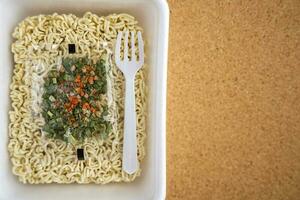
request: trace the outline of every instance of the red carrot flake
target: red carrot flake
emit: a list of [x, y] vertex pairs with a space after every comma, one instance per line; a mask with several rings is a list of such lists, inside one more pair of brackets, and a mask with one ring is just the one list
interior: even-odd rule
[[71, 104], [71, 105], [75, 105], [76, 106], [77, 105], [79, 101], [77, 97], [78, 96], [71, 96], [70, 95], [69, 100]]
[[80, 75], [77, 75], [75, 81], [76, 83], [80, 83], [81, 82], [81, 78]]
[[78, 82], [78, 86], [81, 88], [84, 88], [84, 84], [81, 82], [79, 84]]
[[84, 103], [82, 107], [82, 109], [90, 109], [90, 105], [88, 103]]
[[90, 109], [92, 113], [95, 113], [96, 111], [96, 109], [92, 107]]

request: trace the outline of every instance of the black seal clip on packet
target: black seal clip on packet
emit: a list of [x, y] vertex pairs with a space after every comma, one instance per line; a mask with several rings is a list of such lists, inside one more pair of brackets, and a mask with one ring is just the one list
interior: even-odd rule
[[78, 148], [77, 151], [77, 156], [78, 160], [84, 160], [84, 149]]

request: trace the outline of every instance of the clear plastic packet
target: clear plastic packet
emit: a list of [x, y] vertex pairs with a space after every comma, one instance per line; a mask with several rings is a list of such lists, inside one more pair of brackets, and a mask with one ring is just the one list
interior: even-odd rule
[[116, 108], [113, 104], [113, 89], [111, 83], [111, 66], [109, 53], [105, 52], [99, 57], [89, 58], [85, 56], [71, 55], [60, 57], [50, 66], [46, 67], [42, 60], [37, 60], [35, 67], [31, 67], [32, 71], [31, 93], [32, 97], [32, 111], [33, 119], [40, 128], [44, 138], [49, 138], [58, 139], [74, 145], [79, 145], [84, 142], [84, 138], [99, 137], [105, 140], [112, 131], [116, 121]]

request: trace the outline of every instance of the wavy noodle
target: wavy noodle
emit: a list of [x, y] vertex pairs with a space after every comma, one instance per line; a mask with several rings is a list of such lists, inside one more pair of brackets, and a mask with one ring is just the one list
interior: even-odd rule
[[[124, 79], [121, 72], [112, 64], [111, 80], [108, 84], [112, 87], [113, 93], [108, 98], [110, 103], [117, 111], [114, 116], [117, 120], [116, 126], [106, 140], [98, 138], [87, 138], [80, 146], [85, 152], [85, 161], [78, 161], [75, 153], [77, 147], [58, 140], [44, 138], [40, 130], [44, 123], [41, 117], [40, 98], [43, 91], [41, 77], [46, 74], [53, 64], [57, 63], [57, 58], [67, 55], [68, 43], [76, 43], [76, 53], [84, 56], [101, 55], [104, 51], [103, 47], [111, 49], [114, 45], [118, 31], [142, 31], [134, 17], [127, 14], [115, 14], [103, 17], [87, 12], [81, 19], [72, 14], [66, 15], [57, 14], [28, 17], [18, 25], [12, 35], [16, 40], [12, 45], [12, 51], [14, 55], [15, 67], [12, 80], [10, 96], [12, 103], [12, 109], [9, 113], [10, 120], [9, 129], [9, 141], [8, 148], [12, 164], [12, 172], [19, 177], [20, 182], [33, 184], [46, 183], [98, 183], [103, 184], [111, 182], [132, 181], [142, 172], [140, 168], [136, 173], [129, 175], [122, 171], [122, 157], [124, 86]], [[145, 65], [137, 74], [135, 83], [137, 115], [138, 160], [141, 162], [145, 155], [144, 142], [146, 135], [146, 114]]]

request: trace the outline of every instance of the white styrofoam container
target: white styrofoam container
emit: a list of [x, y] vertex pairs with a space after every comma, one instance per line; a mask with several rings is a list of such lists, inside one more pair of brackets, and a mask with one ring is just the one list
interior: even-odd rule
[[[165, 198], [166, 186], [166, 158], [165, 151], [166, 145], [165, 132], [166, 110], [166, 81], [167, 61], [169, 14], [168, 6], [166, 0], [45, 0], [41, 1], [37, 0], [0, 0], [0, 64], [1, 68], [0, 79], [0, 167], [0, 200], [114, 200], [159, 200]], [[141, 176], [131, 183], [113, 183], [105, 185], [88, 184], [86, 185], [72, 184], [68, 185], [52, 184], [38, 185], [25, 185], [19, 182], [16, 177], [11, 173], [11, 166], [7, 149], [8, 137], [8, 122], [9, 124], [8, 112], [10, 108], [9, 89], [13, 67], [13, 57], [10, 51], [10, 47], [12, 40], [11, 34], [15, 26], [26, 17], [39, 14], [50, 14], [54, 12], [61, 13], [71, 13], [81, 16], [85, 11], [90, 11], [100, 15], [104, 15], [115, 13], [126, 12], [136, 17], [145, 31], [144, 38], [147, 42], [147, 57], [146, 62], [149, 67], [148, 85], [149, 87], [149, 111], [146, 146], [146, 156], [141, 166], [143, 171]]]

